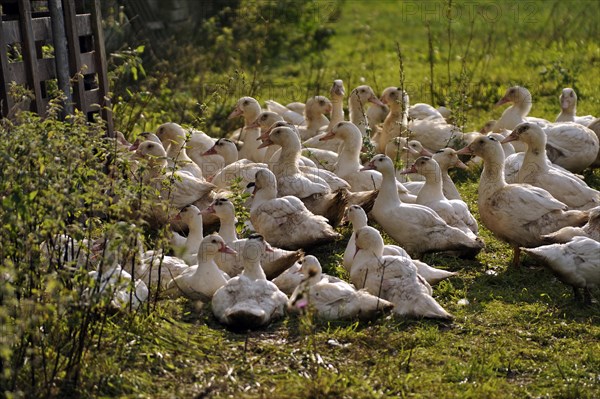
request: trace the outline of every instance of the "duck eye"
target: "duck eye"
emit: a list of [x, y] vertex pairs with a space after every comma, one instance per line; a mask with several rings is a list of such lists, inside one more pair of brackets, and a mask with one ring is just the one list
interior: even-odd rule
[[319, 103], [319, 105], [324, 106], [325, 104], [326, 103], [322, 100], [320, 100]]
[[218, 242], [216, 241], [218, 240], [215, 239], [211, 240], [211, 242], [212, 243], [216, 244]]
[[243, 103], [243, 106], [247, 106], [249, 103], [246, 99]]

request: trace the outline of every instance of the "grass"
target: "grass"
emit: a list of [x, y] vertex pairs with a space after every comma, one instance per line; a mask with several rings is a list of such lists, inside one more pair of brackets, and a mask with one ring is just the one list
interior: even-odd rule
[[[480, 225], [486, 248], [474, 261], [428, 255], [425, 262], [460, 274], [434, 287], [434, 296], [455, 318], [453, 323], [390, 317], [368, 323], [348, 322], [325, 323], [305, 318], [287, 318], [259, 331], [232, 333], [217, 323], [207, 306], [200, 308], [187, 300], [161, 301], [134, 315], [108, 314], [102, 330], [90, 332], [95, 341], [82, 358], [82, 381], [77, 390], [82, 397], [311, 398], [378, 398], [401, 397], [436, 398], [600, 398], [600, 306], [596, 289], [594, 305], [586, 308], [572, 300], [572, 291], [541, 266], [526, 258], [520, 269], [510, 268], [511, 250]], [[600, 103], [598, 65], [600, 58], [596, 17], [600, 11], [596, 2], [526, 2], [506, 1], [452, 2], [456, 16], [461, 8], [463, 13], [449, 26], [443, 12], [446, 2], [344, 2], [330, 47], [308, 60], [261, 71], [256, 97], [260, 100], [274, 98], [281, 102], [303, 99], [302, 95], [324, 94], [333, 78], [343, 78], [347, 91], [364, 81], [378, 91], [398, 83], [397, 42], [402, 48], [406, 88], [413, 102], [430, 102], [430, 69], [433, 65], [434, 100], [454, 107], [465, 94], [468, 105], [465, 112], [467, 130], [473, 130], [490, 118], [497, 118], [503, 110], [492, 107], [509, 85], [520, 84], [530, 88], [535, 99], [531, 115], [552, 119], [558, 114], [558, 96], [563, 86], [575, 87], [579, 95], [578, 114], [598, 114]], [[340, 257], [350, 232], [342, 226], [343, 239], [312, 251], [320, 260], [326, 272], [343, 276]], [[477, 170], [455, 175], [460, 191], [476, 216]], [[590, 185], [600, 190], [600, 172], [585, 174]], [[471, 34], [471, 21], [464, 15], [468, 3], [477, 9]], [[430, 64], [427, 25], [429, 21], [434, 61]], [[322, 14], [332, 12], [333, 3], [322, 2]]]

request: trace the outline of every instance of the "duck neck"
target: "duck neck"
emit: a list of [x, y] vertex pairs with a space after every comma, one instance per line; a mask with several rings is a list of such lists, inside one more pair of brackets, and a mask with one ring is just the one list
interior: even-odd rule
[[332, 108], [331, 117], [330, 122], [328, 126], [328, 130], [332, 129], [336, 124], [344, 120], [343, 101], [343, 97], [336, 96], [331, 98]]
[[479, 200], [489, 198], [494, 192], [507, 186], [504, 174], [504, 159], [502, 151], [498, 151], [484, 159], [484, 163], [479, 186]]
[[294, 142], [285, 144], [281, 147], [281, 151], [278, 163], [277, 169], [280, 173], [277, 177], [294, 175], [300, 173], [299, 168], [299, 162], [301, 154], [301, 149], [299, 141], [298, 142], [294, 141]]
[[544, 137], [540, 137], [541, 140], [535, 140], [535, 142], [528, 142], [527, 145], [528, 147], [525, 153], [521, 169], [518, 171], [520, 176], [522, 172], [527, 174], [532, 173], [547, 172], [549, 168], [546, 162], [546, 154], [545, 145], [546, 145]]
[[237, 239], [237, 235], [235, 225], [236, 221], [237, 221], [234, 215], [228, 214], [230, 215], [219, 215], [220, 223], [219, 234], [228, 245]]
[[214, 253], [198, 252], [197, 258], [198, 260], [197, 268], [194, 274], [194, 277], [203, 279], [210, 278], [210, 276], [217, 275], [219, 270], [214, 260], [216, 254]]
[[449, 175], [447, 167], [441, 170], [442, 180], [442, 186], [444, 194], [447, 199], [461, 199], [460, 193], [458, 191], [453, 181]]
[[344, 137], [336, 168], [336, 174], [345, 176], [349, 173], [354, 173], [360, 170], [360, 152], [362, 145], [362, 137], [357, 131], [356, 134], [348, 134]]
[[354, 233], [361, 228], [367, 226], [368, 224], [368, 220], [362, 217], [358, 217], [351, 221], [353, 229], [353, 233]]
[[259, 190], [255, 193], [251, 208], [251, 212], [258, 208], [262, 204], [277, 197], [277, 189], [274, 187], [266, 187]]
[[424, 174], [425, 178], [425, 183], [419, 192], [417, 198], [417, 203], [424, 203], [432, 201], [440, 201], [446, 199], [443, 193], [442, 182], [442, 174], [438, 167], [433, 171], [429, 171]]
[[226, 166], [231, 164], [237, 161], [239, 155], [237, 149], [231, 148], [229, 148], [221, 154], [220, 154], [223, 158]]
[[248, 126], [252, 124], [258, 117], [261, 111], [260, 105], [257, 103], [252, 103], [252, 105], [245, 108], [244, 111], [243, 118], [244, 116], [244, 126]]
[[194, 253], [198, 251], [199, 245], [203, 238], [203, 222], [202, 217], [198, 215], [198, 216], [193, 218], [193, 219], [188, 225], [189, 231], [188, 236], [186, 240], [186, 253]]
[[395, 123], [400, 122], [402, 128], [406, 128], [408, 124], [408, 110], [407, 106], [403, 112], [402, 108], [402, 103], [395, 101], [389, 106], [390, 111], [386, 119], [388, 118]]
[[251, 259], [253, 260], [244, 259], [244, 268], [242, 272], [242, 275], [252, 280], [266, 280], [266, 276], [260, 264], [259, 259]]
[[398, 192], [397, 183], [394, 171], [384, 170], [386, 171], [381, 171], [382, 175], [382, 181], [376, 201], [377, 202], [385, 201], [385, 203], [390, 204], [399, 204], [400, 200]]

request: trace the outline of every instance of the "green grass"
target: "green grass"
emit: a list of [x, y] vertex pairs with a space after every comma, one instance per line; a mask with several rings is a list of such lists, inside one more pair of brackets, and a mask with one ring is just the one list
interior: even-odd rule
[[[217, 323], [208, 306], [199, 309], [187, 300], [157, 302], [136, 315], [108, 315], [101, 331], [91, 331], [94, 342], [83, 356], [79, 394], [84, 397], [311, 398], [379, 398], [402, 397], [433, 398], [600, 398], [600, 307], [597, 289], [592, 307], [573, 302], [572, 290], [557, 280], [550, 272], [526, 257], [520, 269], [509, 267], [512, 254], [509, 246], [497, 240], [483, 225], [479, 229], [487, 248], [472, 261], [431, 255], [424, 258], [429, 264], [460, 273], [434, 287], [434, 297], [456, 318], [450, 322], [389, 317], [368, 323], [350, 322], [323, 323], [305, 318], [286, 318], [260, 331], [232, 333]], [[598, 114], [600, 99], [598, 5], [594, 2], [555, 2], [476, 1], [481, 12], [499, 11], [493, 20], [475, 16], [474, 34], [465, 64], [473, 75], [468, 79], [466, 129], [475, 129], [488, 119], [497, 118], [503, 110], [492, 107], [509, 85], [520, 84], [529, 88], [535, 100], [531, 115], [552, 119], [558, 114], [558, 96], [563, 86], [575, 87], [579, 95], [578, 114]], [[436, 102], [457, 100], [450, 94], [460, 86], [461, 61], [469, 41], [470, 22], [464, 15], [452, 23], [451, 79], [447, 83], [448, 23], [442, 13], [445, 2], [370, 2], [346, 1], [336, 22], [330, 48], [302, 62], [261, 70], [256, 96], [261, 101], [272, 97], [281, 102], [305, 99], [305, 95], [325, 94], [332, 79], [343, 78], [348, 91], [363, 80], [379, 92], [385, 87], [400, 84], [396, 44], [401, 44], [406, 86], [413, 102], [430, 102], [427, 21], [429, 17], [433, 41]], [[326, 272], [343, 276], [341, 258], [350, 230], [342, 226], [343, 239], [312, 251], [320, 260]], [[456, 174], [458, 188], [476, 216], [477, 172]], [[586, 181], [600, 190], [600, 172], [586, 173]], [[223, 135], [232, 125], [225, 122], [210, 132]], [[322, 14], [330, 13], [334, 4], [323, 1]], [[197, 99], [210, 105], [211, 96]], [[218, 77], [226, 82], [231, 70]], [[160, 115], [164, 122], [177, 116]], [[156, 127], [144, 124], [144, 131]], [[468, 305], [458, 304], [466, 297]], [[232, 105], [237, 98], [226, 99]], [[154, 115], [147, 120], [160, 120]]]

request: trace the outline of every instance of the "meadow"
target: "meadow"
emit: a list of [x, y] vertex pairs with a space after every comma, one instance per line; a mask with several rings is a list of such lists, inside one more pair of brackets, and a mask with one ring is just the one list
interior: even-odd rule
[[[90, 126], [74, 134], [72, 125], [25, 115], [18, 126], [3, 123], [1, 137], [18, 137], [17, 143], [0, 145], [2, 156], [3, 227], [0, 272], [18, 275], [17, 284], [0, 283], [0, 320], [6, 333], [0, 340], [1, 397], [67, 396], [96, 397], [295, 398], [600, 398], [600, 292], [596, 289], [591, 307], [574, 301], [571, 288], [558, 281], [549, 271], [526, 256], [520, 268], [510, 267], [512, 250], [480, 224], [480, 235], [487, 246], [473, 261], [428, 254], [424, 260], [431, 265], [460, 273], [434, 287], [434, 298], [455, 317], [452, 322], [387, 317], [371, 322], [322, 322], [309, 316], [285, 318], [259, 331], [231, 332], [217, 323], [208, 306], [198, 307], [188, 300], [154, 300], [134, 314], [110, 313], [100, 306], [89, 313], [77, 313], [73, 304], [78, 292], [57, 269], [39, 264], [39, 255], [29, 249], [53, 232], [82, 221], [81, 214], [108, 215], [115, 219], [132, 213], [128, 206], [98, 201], [97, 190], [109, 188], [134, 202], [143, 191], [122, 190], [89, 164], [97, 157], [108, 161], [113, 150], [102, 138], [98, 127]], [[600, 54], [599, 5], [593, 1], [357, 1], [318, 1], [311, 16], [303, 16], [311, 23], [328, 27], [329, 45], [294, 61], [283, 59], [267, 67], [258, 63], [220, 71], [200, 72], [175, 90], [160, 82], [162, 92], [150, 98], [135, 94], [116, 103], [117, 124], [130, 140], [168, 120], [196, 127], [218, 137], [232, 130], [238, 122], [224, 120], [239, 97], [250, 94], [262, 102], [271, 98], [281, 102], [302, 101], [315, 94], [326, 95], [332, 80], [343, 79], [347, 92], [359, 84], [370, 84], [377, 93], [389, 86], [404, 86], [413, 102], [447, 106], [465, 132], [477, 130], [488, 120], [498, 118], [505, 107], [492, 106], [511, 85], [527, 86], [533, 96], [532, 116], [554, 120], [559, 111], [558, 96], [564, 87], [573, 87], [579, 96], [578, 115], [600, 115]], [[326, 246], [311, 249], [328, 273], [348, 278], [340, 262], [351, 228], [339, 227], [344, 238]], [[477, 218], [478, 167], [452, 175], [462, 195]], [[102, 229], [102, 221], [95, 215], [75, 229], [80, 236]], [[600, 190], [600, 171], [585, 171], [588, 185]], [[51, 168], [56, 154], [63, 154], [70, 174]], [[50, 176], [45, 180], [34, 177], [42, 166]], [[269, 46], [268, 37], [261, 37], [256, 46]], [[78, 149], [91, 141], [97, 148]], [[153, 240], [161, 234], [144, 233]]]

